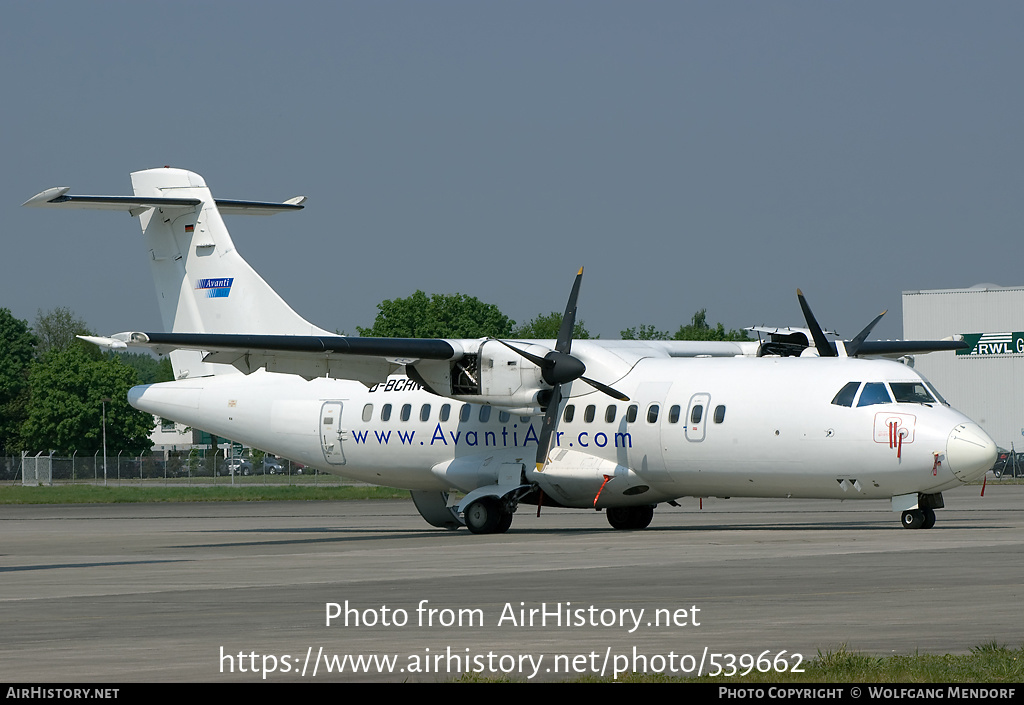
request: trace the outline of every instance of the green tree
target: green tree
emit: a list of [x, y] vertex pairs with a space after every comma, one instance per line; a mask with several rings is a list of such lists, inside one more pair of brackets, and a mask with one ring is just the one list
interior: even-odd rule
[[37, 350], [40, 357], [52, 350], [63, 350], [74, 344], [87, 347], [93, 360], [101, 356], [97, 347], [77, 339], [76, 335], [87, 335], [91, 334], [84, 320], [77, 317], [69, 307], [58, 307], [44, 313], [41, 309], [37, 311], [37, 315], [33, 326], [33, 330], [38, 341]]
[[746, 331], [733, 329], [726, 330], [721, 322], [712, 327], [707, 323], [706, 314], [706, 309], [701, 309], [694, 314], [689, 324], [680, 326], [674, 334], [656, 329], [653, 325], [643, 324], [638, 328], [632, 327], [620, 332], [622, 339], [627, 340], [677, 340], [700, 341], [741, 341], [750, 339]]
[[135, 370], [137, 375], [139, 384], [151, 384], [161, 382], [172, 381], [174, 377], [169, 357], [164, 356], [158, 359], [146, 353], [110, 352], [105, 355], [109, 358], [119, 358], [121, 362]]
[[378, 313], [372, 328], [357, 327], [359, 334], [365, 337], [416, 338], [461, 338], [508, 337], [514, 323], [493, 304], [485, 304], [476, 298], [456, 293], [451, 295], [434, 294], [428, 297], [424, 292], [417, 290], [412, 296], [403, 299], [387, 300], [378, 304]]
[[102, 449], [101, 400], [106, 397], [106, 432], [108, 449], [126, 450], [136, 455], [152, 447], [149, 435], [153, 425], [153, 415], [131, 408], [127, 401], [127, 391], [138, 382], [136, 372], [116, 358], [92, 359], [84, 347], [71, 345], [63, 350], [52, 350], [33, 366], [30, 375], [31, 398], [27, 417], [22, 426], [23, 448], [35, 450], [54, 450], [62, 454], [70, 454], [75, 451], [90, 452]]
[[26, 321], [15, 318], [9, 309], [4, 308], [0, 310], [0, 452], [13, 451], [19, 448], [20, 427], [26, 416], [27, 403], [29, 398], [29, 373], [34, 357], [36, 341]]
[[[557, 339], [562, 320], [563, 314], [558, 312], [552, 312], [546, 315], [539, 314], [527, 323], [513, 328], [509, 337], [520, 339]], [[577, 320], [574, 326], [573, 339], [589, 339], [593, 337], [586, 328], [582, 320]]]
[[701, 309], [694, 314], [689, 325], [681, 325], [671, 339], [676, 340], [705, 341], [741, 341], [750, 339], [746, 331], [733, 329], [726, 330], [720, 321], [714, 328], [708, 324], [706, 318], [706, 309]]
[[619, 332], [623, 340], [669, 340], [669, 335], [668, 331], [658, 331], [653, 325], [647, 324], [643, 324], [638, 328], [632, 327]]

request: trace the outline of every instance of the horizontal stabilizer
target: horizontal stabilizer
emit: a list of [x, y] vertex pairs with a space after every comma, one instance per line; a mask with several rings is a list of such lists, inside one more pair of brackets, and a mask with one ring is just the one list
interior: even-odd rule
[[[202, 203], [201, 199], [194, 198], [76, 195], [68, 195], [69, 187], [56, 187], [44, 191], [29, 199], [21, 205], [29, 207], [59, 207], [102, 210], [127, 211], [135, 215], [143, 210], [156, 207], [165, 208], [194, 208]], [[271, 215], [277, 213], [303, 210], [306, 197], [298, 196], [281, 203], [222, 199], [214, 199], [216, 205], [221, 214], [248, 215]]]

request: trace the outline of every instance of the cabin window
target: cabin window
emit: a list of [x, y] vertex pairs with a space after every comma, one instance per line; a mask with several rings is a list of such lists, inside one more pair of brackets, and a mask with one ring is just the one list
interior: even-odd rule
[[471, 404], [463, 404], [460, 409], [459, 418], [460, 422], [468, 422], [470, 418], [471, 414]]
[[499, 421], [502, 423], [507, 423], [510, 419], [510, 414], [506, 411], [499, 411]]
[[879, 382], [875, 383], [866, 383], [861, 393], [857, 406], [861, 407], [879, 404], [884, 404], [891, 403], [892, 400], [884, 383]]
[[614, 405], [609, 405], [606, 410], [605, 417], [606, 423], [613, 423], [615, 420], [617, 412], [617, 407]]
[[935, 400], [922, 382], [890, 382], [890, 387], [897, 403], [922, 403], [927, 404], [934, 403]]
[[594, 421], [596, 414], [596, 405], [588, 405], [585, 410], [584, 419], [585, 423], [591, 423]]
[[431, 408], [430, 404], [424, 404], [421, 408], [419, 417], [421, 422], [425, 422], [429, 420]]
[[669, 416], [669, 423], [672, 424], [678, 423], [680, 417], [681, 407], [678, 405], [674, 405], [670, 407]]
[[849, 382], [836, 394], [831, 403], [834, 405], [852, 407], [854, 399], [861, 383], [859, 382]]
[[647, 421], [652, 424], [657, 422], [660, 408], [658, 404], [653, 404], [648, 408], [647, 415]]
[[725, 416], [726, 408], [723, 404], [716, 407], [714, 414], [714, 423], [719, 424], [723, 423]]
[[411, 404], [404, 404], [401, 409], [400, 417], [402, 422], [406, 422], [410, 420], [411, 414]]
[[373, 404], [366, 404], [363, 409], [362, 416], [362, 420], [365, 422], [369, 422], [372, 418], [373, 408]]
[[440, 416], [439, 420], [442, 422], [446, 422], [450, 419], [451, 404], [443, 404], [440, 410]]
[[392, 404], [383, 404], [381, 412], [381, 420], [385, 422], [389, 421], [391, 416], [392, 408]]
[[628, 423], [633, 423], [636, 421], [638, 414], [638, 406], [634, 404], [629, 406], [627, 410], [627, 419], [626, 419]]
[[490, 406], [485, 405], [481, 406], [479, 414], [479, 422], [485, 423], [489, 421], [491, 410]]
[[690, 419], [692, 424], [700, 424], [703, 414], [703, 405], [697, 404], [692, 408], [691, 415]]
[[575, 406], [570, 404], [565, 407], [563, 416], [563, 420], [567, 423], [572, 422], [574, 418]]

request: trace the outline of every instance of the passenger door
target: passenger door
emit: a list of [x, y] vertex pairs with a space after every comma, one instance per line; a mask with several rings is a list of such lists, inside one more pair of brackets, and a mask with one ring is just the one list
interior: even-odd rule
[[320, 433], [323, 452], [327, 462], [334, 465], [343, 465], [347, 462], [344, 453], [343, 442], [347, 436], [347, 432], [342, 428], [342, 419], [343, 403], [339, 401], [330, 401], [323, 404], [320, 415]]

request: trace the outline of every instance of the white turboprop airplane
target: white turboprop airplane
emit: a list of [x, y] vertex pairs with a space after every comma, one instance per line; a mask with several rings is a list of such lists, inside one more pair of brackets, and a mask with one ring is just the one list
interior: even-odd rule
[[808, 327], [806, 335], [785, 329], [766, 343], [571, 340], [582, 270], [577, 276], [556, 341], [376, 339], [332, 335], [299, 317], [239, 255], [220, 216], [225, 213], [267, 214], [302, 209], [302, 197], [279, 203], [215, 200], [199, 175], [167, 167], [132, 173], [135, 197], [71, 196], [68, 188], [49, 189], [24, 205], [123, 210], [140, 217], [166, 333], [132, 332], [88, 340], [110, 348], [143, 347], [170, 354], [177, 381], [134, 387], [128, 397], [134, 407], [334, 473], [377, 484], [409, 489], [420, 513], [431, 525], [488, 534], [507, 531], [520, 504], [602, 509], [615, 529], [645, 529], [656, 505], [686, 496], [887, 499], [907, 528], [931, 528], [943, 491], [982, 476], [995, 463], [996, 445], [979, 426], [944, 402], [935, 389], [909, 366], [887, 359], [865, 359], [857, 355], [899, 355], [960, 347], [960, 342], [865, 341], [876, 320], [851, 341], [828, 341], [798, 290]]

